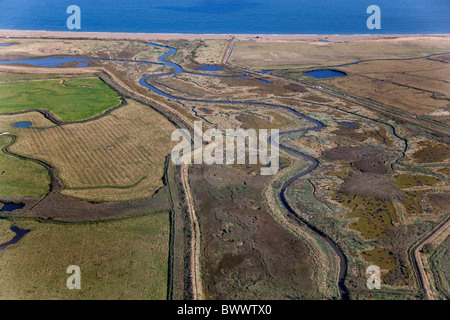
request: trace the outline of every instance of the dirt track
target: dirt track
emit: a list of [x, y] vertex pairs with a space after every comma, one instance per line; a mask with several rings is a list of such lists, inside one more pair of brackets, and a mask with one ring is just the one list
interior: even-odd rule
[[188, 206], [189, 216], [191, 225], [192, 234], [190, 248], [191, 246], [191, 253], [190, 255], [191, 261], [190, 265], [191, 269], [190, 273], [192, 282], [192, 292], [194, 300], [203, 300], [203, 294], [201, 278], [200, 271], [200, 252], [201, 248], [200, 243], [200, 230], [198, 221], [196, 216], [195, 209], [189, 185], [188, 170], [186, 164], [181, 164], [181, 177], [182, 183], [185, 193], [186, 198], [186, 202]]

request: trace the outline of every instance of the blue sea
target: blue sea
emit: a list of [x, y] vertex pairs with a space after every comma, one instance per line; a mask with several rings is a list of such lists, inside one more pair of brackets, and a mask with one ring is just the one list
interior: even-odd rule
[[[81, 31], [96, 32], [190, 33], [261, 34], [431, 34], [450, 33], [450, 0], [163, 0], [129, 0], [125, 1], [107, 0], [0, 0], [0, 29], [67, 31], [66, 21], [69, 16], [66, 11], [69, 5], [78, 5], [81, 9]], [[366, 26], [366, 21], [369, 16], [366, 11], [371, 4], [381, 7], [381, 30], [369, 30]]]

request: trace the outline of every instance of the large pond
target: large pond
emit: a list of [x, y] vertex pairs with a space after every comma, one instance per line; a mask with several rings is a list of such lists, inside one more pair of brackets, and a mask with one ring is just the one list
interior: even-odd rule
[[46, 57], [48, 58], [29, 59], [7, 60], [0, 61], [0, 64], [11, 64], [15, 63], [20, 64], [27, 64], [35, 66], [46, 67], [57, 67], [62, 65], [62, 64], [71, 62], [75, 61], [81, 63], [90, 59], [88, 59], [77, 57]]
[[329, 69], [327, 69], [323, 70], [318, 70], [307, 72], [305, 73], [315, 78], [322, 78], [341, 77], [346, 76], [347, 74], [343, 72], [335, 70]]

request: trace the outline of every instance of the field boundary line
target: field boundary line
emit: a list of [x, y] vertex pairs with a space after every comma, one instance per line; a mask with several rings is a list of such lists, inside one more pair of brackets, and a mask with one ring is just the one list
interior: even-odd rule
[[423, 261], [421, 255], [421, 251], [425, 245], [433, 241], [446, 229], [450, 227], [450, 216], [448, 216], [440, 223], [430, 232], [421, 240], [414, 245], [410, 251], [410, 257], [412, 261], [418, 281], [428, 300], [436, 300], [436, 297], [434, 293], [431, 288], [430, 282], [425, 269], [423, 265]]
[[188, 208], [192, 231], [191, 246], [190, 264], [191, 268], [192, 286], [193, 300], [203, 300], [204, 298], [202, 287], [201, 271], [200, 254], [201, 249], [200, 236], [200, 229], [197, 217], [195, 212], [195, 208], [191, 194], [189, 184], [188, 173], [188, 169], [186, 165], [182, 163], [181, 166], [181, 177], [183, 188], [185, 189], [186, 201]]

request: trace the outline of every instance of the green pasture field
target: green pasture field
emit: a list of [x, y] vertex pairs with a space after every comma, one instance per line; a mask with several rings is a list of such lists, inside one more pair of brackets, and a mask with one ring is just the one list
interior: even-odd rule
[[[19, 242], [0, 251], [0, 299], [138, 299], [151, 299], [162, 300], [167, 298], [169, 244], [170, 230], [168, 212], [163, 212], [130, 219], [95, 223], [73, 224], [42, 223], [32, 220], [20, 220], [15, 222], [19, 227], [32, 229]], [[67, 268], [71, 265], [79, 266], [81, 273], [81, 289], [68, 290], [66, 283], [71, 274], [67, 274]]]
[[86, 119], [91, 117], [119, 104], [120, 100], [116, 92], [98, 78], [83, 78], [81, 79], [70, 79], [65, 81], [65, 85], [61, 83], [61, 80], [52, 80], [32, 81], [0, 83], [0, 113], [9, 113], [28, 110], [29, 109], [41, 109], [48, 110], [63, 121], [72, 121]]

